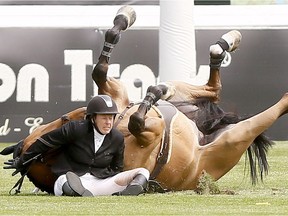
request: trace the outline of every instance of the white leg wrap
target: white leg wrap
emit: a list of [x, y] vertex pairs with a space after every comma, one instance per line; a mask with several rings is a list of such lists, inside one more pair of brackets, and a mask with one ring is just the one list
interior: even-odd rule
[[211, 54], [215, 55], [219, 55], [222, 54], [223, 50], [224, 51], [219, 44], [213, 44], [215, 45], [211, 45], [209, 50]]
[[126, 29], [125, 30], [129, 28], [131, 26], [132, 26], [136, 19], [136, 13], [132, 7], [128, 6], [124, 6], [120, 8], [117, 13], [116, 16], [117, 17], [118, 15], [122, 15], [126, 17], [128, 24]]
[[221, 38], [225, 40], [228, 44], [229, 45], [229, 49], [227, 51], [231, 52], [238, 48], [238, 47], [240, 44], [242, 37], [242, 36], [240, 32], [236, 30], [231, 30], [233, 31], [230, 31], [222, 36]]

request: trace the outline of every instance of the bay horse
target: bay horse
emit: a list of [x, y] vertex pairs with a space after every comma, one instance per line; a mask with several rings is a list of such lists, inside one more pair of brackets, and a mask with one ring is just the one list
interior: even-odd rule
[[[287, 113], [288, 107], [288, 94], [286, 93], [276, 104], [254, 116], [244, 119], [232, 113], [227, 113], [220, 108], [218, 104], [222, 87], [220, 75], [220, 68], [226, 52], [233, 52], [239, 45], [242, 37], [240, 32], [235, 30], [229, 32], [224, 35], [214, 44], [210, 46], [210, 76], [208, 81], [205, 85], [197, 86], [181, 81], [168, 81], [148, 88], [144, 99], [138, 103], [130, 101], [125, 86], [121, 81], [107, 75], [112, 52], [119, 40], [121, 34], [133, 24], [136, 18], [135, 10], [128, 6], [123, 6], [117, 13], [114, 19], [114, 26], [105, 32], [105, 40], [102, 51], [92, 73], [92, 78], [98, 87], [98, 93], [111, 96], [116, 103], [120, 112], [115, 119], [115, 126], [123, 133], [125, 140], [124, 165], [125, 170], [140, 167], [146, 167], [151, 173], [151, 182], [155, 181], [166, 191], [196, 190], [201, 176], [206, 172], [215, 180], [219, 179], [232, 169], [238, 162], [244, 153], [248, 152], [252, 182], [257, 182], [257, 174], [260, 174], [262, 180], [264, 174], [268, 172], [267, 152], [273, 143], [263, 133], [281, 116]], [[49, 193], [53, 193], [53, 186], [56, 179], [50, 168], [56, 157], [62, 156], [58, 150], [38, 156], [31, 164], [26, 172], [22, 172], [22, 177], [26, 174], [36, 187]], [[20, 156], [29, 145], [33, 145], [33, 140], [53, 129], [59, 127], [68, 120], [83, 119], [85, 115], [85, 107], [79, 110], [73, 111], [61, 118], [38, 128], [22, 141], [15, 145], [6, 148], [0, 153], [4, 155], [13, 153], [13, 158]]]

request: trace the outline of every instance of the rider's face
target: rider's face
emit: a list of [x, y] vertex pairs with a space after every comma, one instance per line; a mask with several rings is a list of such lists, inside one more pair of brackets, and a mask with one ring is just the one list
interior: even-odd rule
[[95, 127], [96, 125], [97, 127], [102, 134], [108, 134], [111, 130], [113, 126], [114, 122], [114, 115], [110, 114], [98, 114], [94, 116]]

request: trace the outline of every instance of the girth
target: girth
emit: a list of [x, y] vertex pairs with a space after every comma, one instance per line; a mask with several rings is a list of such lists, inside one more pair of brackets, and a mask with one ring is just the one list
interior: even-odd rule
[[171, 150], [171, 145], [170, 147], [171, 141], [171, 133], [170, 135], [171, 127], [171, 123], [173, 118], [177, 113], [177, 108], [169, 102], [161, 100], [157, 102], [157, 107], [160, 111], [165, 122], [165, 128], [163, 136], [161, 143], [160, 150], [157, 157], [156, 162], [156, 164], [150, 176], [150, 179], [155, 179], [159, 174], [163, 168], [164, 166], [168, 161], [169, 157], [169, 153]]

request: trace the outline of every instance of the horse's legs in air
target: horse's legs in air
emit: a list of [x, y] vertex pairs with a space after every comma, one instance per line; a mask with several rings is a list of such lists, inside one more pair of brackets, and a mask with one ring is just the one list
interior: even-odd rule
[[[153, 93], [159, 100], [159, 97], [164, 100], [175, 101], [192, 101], [198, 98], [209, 98], [211, 101], [216, 102], [220, 100], [220, 92], [222, 87], [221, 82], [220, 70], [221, 64], [225, 57], [227, 52], [231, 52], [237, 49], [240, 43], [242, 37], [240, 31], [232, 30], [225, 34], [214, 44], [210, 46], [210, 75], [207, 84], [200, 86], [193, 85], [185, 82], [177, 81], [170, 81], [148, 89], [147, 92], [151, 95], [147, 95], [148, 99]], [[161, 90], [162, 94], [160, 97], [158, 91]], [[143, 101], [147, 100], [145, 97]], [[154, 103], [156, 102], [154, 99]]]
[[102, 86], [106, 83], [107, 79], [108, 65], [112, 52], [113, 49], [120, 39], [121, 31], [125, 31], [127, 29], [135, 22], [136, 16], [135, 11], [131, 8], [129, 6], [125, 6], [121, 8], [120, 8], [115, 17], [113, 22], [114, 26], [110, 29], [106, 31], [105, 36], [105, 40], [103, 48], [97, 64], [93, 70], [92, 77], [94, 81], [97, 85], [98, 86], [100, 91], [99, 93], [101, 94], [101, 86]]
[[165, 83], [168, 89], [166, 95], [163, 95], [162, 99], [168, 100], [172, 102], [187, 101], [193, 101], [199, 98], [209, 98], [210, 101], [214, 102], [218, 102], [220, 99], [220, 92], [222, 88], [221, 81], [220, 70], [221, 64], [225, 57], [227, 52], [231, 52], [237, 49], [240, 43], [242, 37], [240, 31], [232, 30], [225, 34], [214, 44], [210, 46], [210, 74], [208, 82], [204, 85], [198, 86], [200, 85], [193, 85], [189, 83], [177, 81], [170, 81]]
[[176, 100], [191, 100], [196, 99], [202, 97], [206, 97], [215, 102], [219, 100], [219, 96], [221, 88], [220, 70], [221, 64], [227, 52], [231, 52], [238, 48], [242, 37], [240, 32], [233, 30], [223, 35], [214, 45], [210, 46], [210, 76], [208, 81], [206, 85], [200, 86], [195, 86], [187, 83], [181, 82], [169, 82], [149, 87], [145, 96], [137, 111], [130, 116], [130, 120], [128, 126], [131, 133], [139, 133], [144, 130], [145, 124], [144, 117], [149, 110], [159, 99], [168, 100], [176, 98]]

